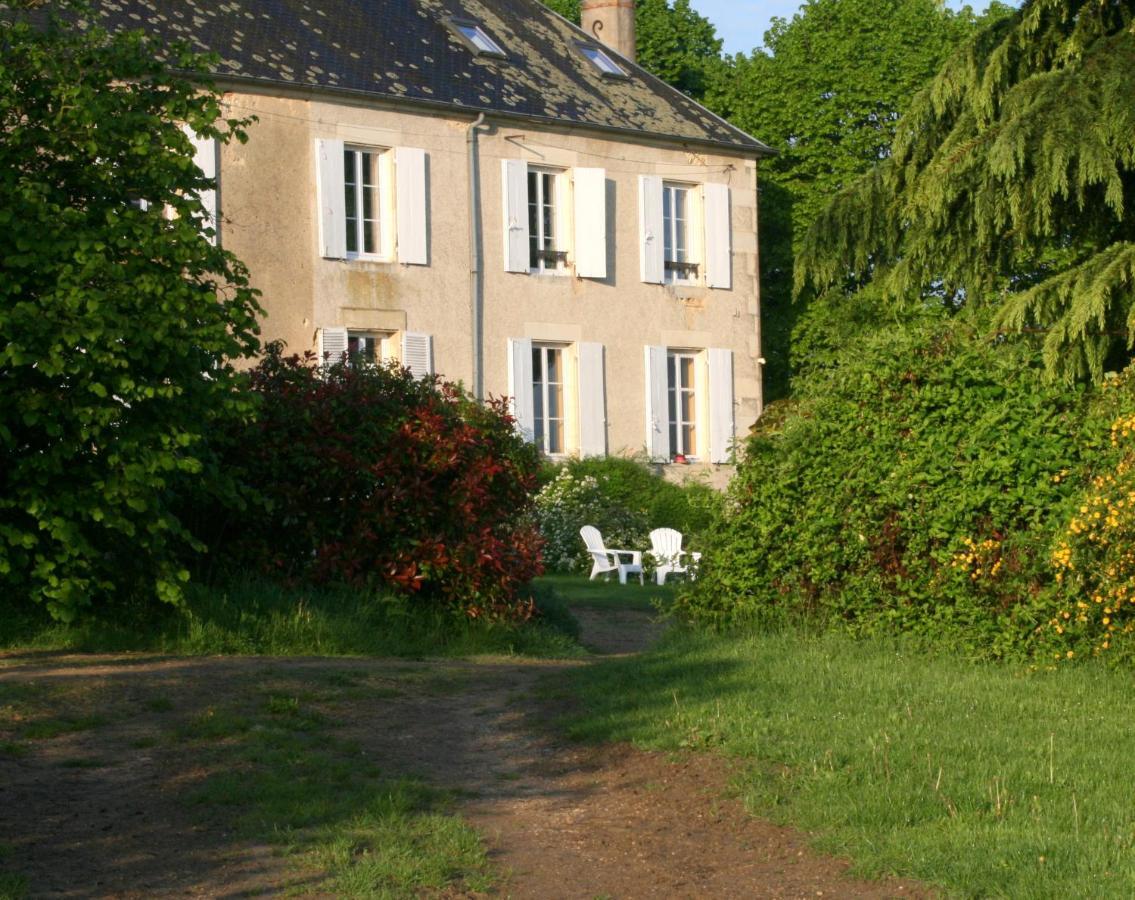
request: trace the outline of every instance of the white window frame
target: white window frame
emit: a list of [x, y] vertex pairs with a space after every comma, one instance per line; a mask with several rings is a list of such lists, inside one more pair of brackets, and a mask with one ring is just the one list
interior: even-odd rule
[[[700, 283], [703, 272], [701, 246], [698, 237], [700, 233], [700, 223], [697, 185], [667, 181], [663, 181], [663, 275], [665, 284], [695, 285]], [[680, 196], [685, 202], [684, 217], [679, 218], [675, 213]], [[684, 273], [674, 265], [690, 265], [695, 268]], [[679, 221], [682, 225], [683, 235], [679, 235]]]
[[507, 57], [506, 53], [495, 40], [491, 37], [480, 23], [470, 20], [455, 17], [450, 20], [450, 24], [454, 31], [469, 48], [477, 55]]
[[[569, 384], [567, 366], [570, 346], [554, 343], [532, 342], [533, 440], [542, 453], [551, 457], [560, 457], [568, 455], [569, 423], [567, 404]], [[548, 361], [555, 355], [560, 381], [550, 382], [547, 376], [549, 370]], [[558, 423], [559, 447], [551, 447], [549, 438], [552, 433], [551, 423]], [[558, 416], [554, 417], [549, 414], [552, 393], [558, 393]], [[539, 357], [539, 366], [535, 365]]]
[[[570, 226], [567, 216], [569, 205], [569, 180], [564, 170], [547, 167], [529, 165], [527, 169], [526, 182], [528, 189], [527, 209], [529, 232], [529, 273], [535, 275], [563, 275], [570, 274], [568, 259], [569, 251], [566, 239]], [[550, 207], [553, 232], [550, 247], [540, 246], [546, 242], [544, 208], [549, 205], [545, 193], [547, 184], [551, 186], [553, 195]], [[558, 258], [553, 265], [543, 259], [533, 260], [533, 241], [537, 249], [557, 254]], [[536, 191], [532, 190], [534, 175]]]
[[627, 72], [620, 66], [603, 50], [597, 46], [589, 44], [580, 44], [579, 48], [582, 54], [606, 77], [621, 78], [627, 78]]
[[[667, 425], [670, 435], [670, 451], [671, 459], [680, 455], [689, 460], [698, 460], [701, 456], [700, 449], [703, 438], [701, 433], [702, 387], [700, 375], [701, 351], [667, 348]], [[687, 419], [682, 416], [682, 394], [690, 397], [692, 417]], [[683, 362], [688, 362], [692, 383], [687, 385], [681, 383], [682, 366]], [[687, 446], [684, 429], [692, 431], [691, 445]]]
[[[352, 144], [344, 144], [344, 173], [342, 189], [344, 198], [344, 211], [345, 257], [350, 260], [369, 260], [389, 262], [393, 260], [394, 235], [395, 221], [391, 214], [392, 202], [391, 154], [389, 149]], [[368, 220], [364, 216], [364, 192], [366, 187], [362, 179], [364, 154], [374, 156], [374, 174], [377, 183], [370, 186], [375, 192], [372, 208], [373, 218]], [[374, 249], [369, 251], [365, 249], [365, 225], [366, 221], [373, 221], [377, 231]], [[345, 200], [351, 187], [354, 191], [356, 217], [352, 220], [347, 211], [349, 207]], [[355, 249], [350, 249], [353, 229]]]

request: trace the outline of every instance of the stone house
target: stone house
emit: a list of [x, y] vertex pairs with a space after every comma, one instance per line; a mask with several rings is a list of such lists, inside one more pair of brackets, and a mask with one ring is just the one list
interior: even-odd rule
[[181, 40], [219, 57], [214, 74], [231, 117], [255, 116], [247, 144], [198, 142], [198, 163], [218, 184], [210, 196], [219, 240], [248, 265], [267, 312], [263, 337], [284, 340], [291, 351], [399, 360], [414, 371], [462, 382], [478, 396], [510, 396], [521, 428], [551, 456], [645, 453], [654, 460], [727, 464], [732, 443], [762, 413], [757, 234], [757, 162], [771, 150], [634, 65], [634, 0], [584, 0], [584, 28], [577, 28], [535, 0], [104, 0], [99, 13], [109, 28], [142, 28], [163, 42]]

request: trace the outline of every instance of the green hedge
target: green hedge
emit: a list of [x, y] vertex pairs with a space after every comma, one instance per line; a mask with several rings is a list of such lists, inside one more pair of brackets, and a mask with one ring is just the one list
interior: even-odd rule
[[[1006, 655], [1031, 646], [1046, 635], [1058, 589], [1051, 551], [1104, 455], [1116, 402], [1102, 403], [1082, 388], [1043, 381], [1039, 351], [1029, 343], [986, 338], [984, 329], [943, 314], [878, 331], [856, 341], [827, 367], [814, 369], [798, 386], [794, 404], [770, 412], [749, 444], [720, 521], [710, 530], [701, 579], [678, 601], [682, 614], [696, 622], [719, 627], [796, 619], [843, 627], [859, 633], [899, 631], [983, 655]], [[1129, 386], [1112, 393], [1130, 397]]]

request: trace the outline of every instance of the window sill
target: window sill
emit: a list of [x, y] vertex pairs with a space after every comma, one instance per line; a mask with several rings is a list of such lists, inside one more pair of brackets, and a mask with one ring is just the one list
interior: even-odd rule
[[570, 279], [573, 271], [569, 268], [553, 270], [538, 270], [530, 269], [528, 273], [531, 278], [543, 281], [558, 281], [566, 279]]
[[356, 265], [364, 264], [379, 267], [393, 267], [397, 262], [394, 258], [390, 257], [368, 256], [356, 256], [346, 256], [344, 261], [351, 264]]

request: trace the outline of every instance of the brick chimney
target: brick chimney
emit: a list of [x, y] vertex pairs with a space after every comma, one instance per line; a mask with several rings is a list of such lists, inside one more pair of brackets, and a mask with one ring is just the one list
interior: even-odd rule
[[581, 26], [587, 33], [613, 49], [631, 62], [636, 61], [635, 0], [581, 0]]

